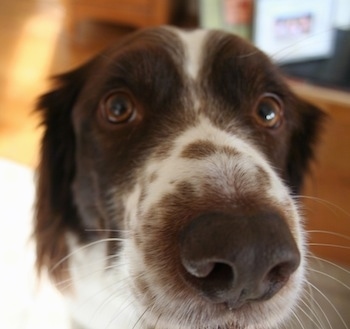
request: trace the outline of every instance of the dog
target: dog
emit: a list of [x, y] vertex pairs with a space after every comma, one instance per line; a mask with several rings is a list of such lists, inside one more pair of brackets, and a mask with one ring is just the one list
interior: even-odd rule
[[268, 57], [248, 42], [232, 34], [221, 31], [187, 30], [164, 26], [140, 30], [130, 35], [77, 69], [56, 78], [57, 85], [39, 100], [38, 109], [43, 116], [44, 131], [38, 175], [35, 228], [38, 270], [46, 269], [67, 300], [74, 327], [88, 329], [114, 328], [123, 329], [200, 329], [257, 329], [278, 328], [290, 318], [299, 301], [305, 280], [306, 258], [305, 234], [297, 197], [314, 154], [314, 147], [325, 116], [321, 110], [299, 98], [290, 90], [280, 72]]

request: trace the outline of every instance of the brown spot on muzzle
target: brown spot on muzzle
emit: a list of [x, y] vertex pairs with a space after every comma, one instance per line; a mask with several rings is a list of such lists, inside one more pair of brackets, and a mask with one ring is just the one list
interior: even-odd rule
[[206, 158], [216, 153], [225, 154], [229, 156], [235, 156], [239, 155], [239, 152], [229, 146], [225, 146], [217, 145], [212, 142], [208, 140], [198, 140], [186, 146], [182, 152], [181, 155], [182, 158], [192, 159], [199, 160]]
[[186, 146], [186, 148], [182, 151], [181, 156], [183, 158], [194, 159], [199, 160], [210, 156], [213, 154], [218, 151], [218, 146], [211, 142], [207, 140], [198, 140]]

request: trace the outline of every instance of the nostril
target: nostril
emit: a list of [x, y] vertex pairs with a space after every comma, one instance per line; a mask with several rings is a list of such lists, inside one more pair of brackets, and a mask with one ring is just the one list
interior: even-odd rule
[[290, 268], [288, 264], [279, 264], [272, 268], [270, 271], [267, 275], [267, 280], [272, 283], [276, 283], [283, 282], [287, 281], [290, 275], [291, 271], [289, 271], [289, 267]]
[[294, 244], [294, 248], [287, 248], [279, 254], [280, 260], [277, 264], [270, 269], [267, 275], [268, 280], [271, 282], [276, 282], [276, 283], [280, 282], [284, 283], [288, 280], [290, 276], [298, 267], [300, 263], [300, 253]]
[[211, 281], [212, 282], [229, 282], [231, 283], [234, 279], [234, 271], [231, 265], [224, 263], [212, 261], [203, 261], [196, 263], [185, 263], [183, 264], [187, 272], [191, 275], [197, 278], [206, 279], [207, 282]]
[[219, 263], [215, 263], [212, 270], [207, 277], [207, 280], [213, 282], [217, 283], [218, 282], [224, 284], [232, 284], [232, 283], [234, 279], [234, 271], [231, 265], [223, 263], [217, 262]]
[[280, 263], [273, 267], [267, 274], [263, 282], [263, 291], [261, 299], [268, 299], [275, 294], [286, 284], [289, 279], [291, 275], [296, 269], [298, 267], [299, 261], [292, 261]]
[[229, 264], [224, 263], [219, 261], [220, 262], [211, 261], [205, 262], [201, 262], [188, 264], [183, 264], [187, 273], [190, 274], [189, 281], [193, 285], [201, 290], [203, 294], [209, 298], [213, 301], [219, 301], [221, 300], [220, 296], [223, 292], [231, 290], [234, 284], [235, 276], [233, 267]]

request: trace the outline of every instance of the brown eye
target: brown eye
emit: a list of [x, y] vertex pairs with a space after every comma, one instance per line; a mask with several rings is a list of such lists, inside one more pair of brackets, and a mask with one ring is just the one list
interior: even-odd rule
[[283, 107], [282, 102], [279, 97], [273, 94], [267, 93], [260, 98], [255, 107], [254, 112], [254, 118], [257, 123], [261, 126], [267, 128], [275, 128], [279, 127], [282, 122], [283, 118]]
[[119, 124], [125, 123], [131, 121], [135, 117], [136, 113], [135, 105], [128, 94], [124, 92], [113, 92], [106, 97], [102, 102], [100, 106], [104, 119], [108, 120], [110, 123]]

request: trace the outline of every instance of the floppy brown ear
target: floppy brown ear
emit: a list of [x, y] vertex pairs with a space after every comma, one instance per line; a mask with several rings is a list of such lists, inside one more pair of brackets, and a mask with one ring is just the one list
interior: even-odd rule
[[293, 128], [290, 144], [290, 150], [289, 150], [286, 167], [287, 181], [289, 185], [294, 193], [299, 193], [303, 185], [305, 176], [308, 171], [311, 162], [314, 158], [316, 143], [322, 130], [322, 126], [327, 116], [317, 107], [305, 101], [298, 99], [296, 106], [298, 115], [297, 122], [298, 122]]
[[41, 112], [44, 131], [42, 141], [39, 166], [37, 173], [38, 177], [37, 186], [36, 213], [34, 225], [34, 236], [36, 241], [37, 263], [38, 271], [45, 267], [51, 270], [50, 274], [57, 279], [64, 274], [64, 263], [60, 264], [67, 251], [65, 236], [66, 229], [77, 230], [79, 226], [79, 220], [76, 208], [73, 202], [72, 193], [72, 183], [75, 173], [75, 136], [72, 121], [72, 110], [91, 65], [90, 63], [72, 72], [56, 77], [57, 87], [40, 98], [36, 109]]

